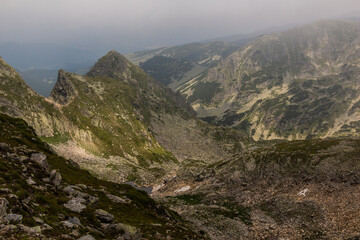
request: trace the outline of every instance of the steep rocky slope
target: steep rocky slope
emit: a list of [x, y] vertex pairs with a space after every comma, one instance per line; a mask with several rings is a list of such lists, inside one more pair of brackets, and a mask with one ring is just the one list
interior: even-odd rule
[[180, 168], [177, 176], [169, 181], [165, 186], [156, 193], [158, 197], [170, 207], [178, 212], [185, 218], [193, 222], [202, 230], [209, 233], [211, 239], [358, 239], [360, 235], [360, 224], [358, 220], [360, 216], [358, 201], [360, 194], [360, 142], [359, 138], [315, 140], [273, 142], [268, 141], [248, 146], [246, 150], [235, 159], [227, 161], [220, 161], [215, 164]]
[[53, 108], [52, 104], [48, 102], [42, 97], [35, 93], [32, 89], [27, 86], [19, 74], [0, 57], [0, 103], [1, 111], [10, 115], [24, 119], [31, 124], [39, 135], [46, 136], [51, 136], [55, 134], [55, 129], [62, 133], [69, 128], [70, 123], [61, 114], [58, 110]]
[[302, 139], [316, 137], [357, 135], [357, 129], [360, 119], [359, 111], [360, 51], [360, 24], [356, 22], [335, 20], [325, 20], [277, 34], [265, 35], [254, 40], [222, 61], [219, 65], [211, 69], [208, 74], [199, 77], [183, 85], [180, 90], [197, 112], [199, 117], [218, 124], [244, 129], [256, 140], [263, 139]]
[[100, 180], [92, 176], [86, 171], [80, 170], [77, 164], [58, 156], [43, 142], [35, 135], [34, 130], [22, 120], [13, 118], [0, 114], [0, 239], [154, 239], [202, 239], [206, 237], [192, 230], [189, 225], [174, 212], [167, 209], [152, 200], [145, 192], [136, 190], [128, 185], [121, 185]]
[[[18, 74], [3, 61], [1, 103], [2, 111], [13, 116], [21, 117], [29, 123], [45, 141], [52, 145], [60, 155], [75, 160], [83, 167], [100, 177], [117, 182], [134, 181], [144, 184], [153, 184], [177, 168], [179, 162], [188, 159], [209, 162], [219, 159], [225, 159], [231, 156], [228, 150], [229, 146], [219, 144], [219, 140], [214, 134], [220, 131], [228, 131], [209, 126], [194, 118], [194, 112], [180, 96], [167, 89], [146, 74], [137, 66], [128, 61], [125, 57], [115, 51], [111, 51], [97, 62], [90, 70], [86, 76], [77, 75], [60, 70], [57, 81], [49, 99], [42, 98], [27, 87]], [[13, 90], [14, 94], [5, 93]]]

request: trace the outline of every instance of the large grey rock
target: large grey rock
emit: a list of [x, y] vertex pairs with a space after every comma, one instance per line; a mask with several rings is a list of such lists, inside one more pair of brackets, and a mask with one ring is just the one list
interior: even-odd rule
[[51, 230], [53, 229], [51, 226], [45, 223], [44, 223], [41, 228], [42, 231]]
[[8, 199], [2, 198], [0, 198], [0, 217], [6, 215], [7, 211], [7, 205], [10, 203], [6, 200]]
[[27, 235], [34, 236], [41, 236], [41, 232], [42, 232], [41, 226], [39, 226], [29, 227], [22, 224], [19, 224], [17, 225], [18, 229], [19, 230]]
[[97, 209], [95, 212], [95, 216], [97, 217], [100, 222], [107, 223], [112, 223], [114, 220], [114, 216], [106, 211], [101, 209]]
[[95, 238], [90, 235], [86, 235], [81, 237], [77, 240], [97, 240]]
[[62, 223], [64, 227], [68, 228], [72, 228], [76, 226], [72, 223], [68, 221], [63, 221], [60, 223]]
[[42, 219], [35, 216], [33, 217], [32, 217], [34, 221], [40, 224], [44, 224], [44, 220], [42, 220]]
[[81, 222], [80, 221], [77, 217], [72, 217], [74, 218], [71, 218], [67, 221], [75, 225], [81, 226]]
[[72, 185], [68, 185], [70, 186], [67, 186], [62, 190], [72, 196], [76, 197], [87, 198], [88, 196], [89, 195], [80, 191], [81, 189], [79, 187]]
[[103, 231], [103, 232], [109, 235], [115, 235], [126, 232], [126, 230], [121, 224], [107, 223], [103, 223], [102, 222], [101, 227]]
[[30, 185], [36, 185], [36, 182], [31, 178], [29, 178], [25, 181]]
[[71, 211], [79, 213], [83, 211], [86, 207], [87, 206], [83, 204], [87, 201], [86, 200], [80, 197], [75, 197], [77, 198], [72, 198], [72, 199], [67, 202], [69, 203], [64, 204], [64, 208], [65, 207], [71, 210]]
[[2, 217], [2, 221], [7, 224], [13, 224], [20, 223], [22, 221], [23, 217], [22, 215], [18, 214], [7, 214]]
[[120, 197], [107, 193], [106, 195], [108, 199], [109, 199], [113, 202], [118, 203], [127, 203], [131, 201], [127, 199], [124, 199]]
[[30, 158], [30, 160], [39, 164], [42, 168], [48, 172], [50, 171], [50, 168], [48, 163], [46, 159], [47, 159], [46, 155], [42, 153], [33, 153]]
[[62, 179], [61, 174], [56, 171], [57, 170], [52, 170], [50, 173], [50, 180], [53, 185], [57, 187], [59, 187], [61, 184]]

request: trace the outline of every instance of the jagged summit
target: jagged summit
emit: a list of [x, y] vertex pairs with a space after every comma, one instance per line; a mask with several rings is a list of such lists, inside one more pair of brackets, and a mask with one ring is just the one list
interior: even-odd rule
[[98, 76], [116, 78], [122, 77], [128, 68], [129, 64], [131, 64], [123, 55], [118, 52], [114, 50], [111, 50], [104, 56], [99, 59], [89, 71], [86, 75], [92, 77], [100, 77]]
[[67, 74], [69, 74], [62, 69], [58, 71], [58, 78], [56, 83], [50, 94], [50, 97], [57, 102], [63, 105], [65, 105], [69, 103], [75, 97], [76, 91], [75, 87]]

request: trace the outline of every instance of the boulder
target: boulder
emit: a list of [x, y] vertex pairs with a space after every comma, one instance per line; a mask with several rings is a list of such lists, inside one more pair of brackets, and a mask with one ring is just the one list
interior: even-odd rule
[[79, 187], [71, 185], [67, 186], [62, 190], [72, 196], [76, 197], [87, 198], [88, 196], [89, 195], [80, 191], [81, 189]]
[[107, 193], [106, 195], [108, 199], [110, 199], [112, 202], [117, 203], [126, 203], [131, 202], [127, 199], [124, 199], [120, 197]]
[[41, 228], [42, 231], [51, 230], [53, 229], [51, 226], [45, 223], [44, 223]]
[[95, 238], [90, 235], [86, 235], [81, 237], [77, 240], [97, 240]]
[[40, 218], [33, 216], [35, 217], [32, 217], [34, 221], [40, 224], [44, 224], [44, 221]]
[[62, 223], [64, 227], [68, 228], [72, 228], [76, 226], [72, 223], [68, 221], [63, 221], [60, 223]]
[[49, 172], [50, 170], [49, 164], [48, 163], [46, 159], [47, 159], [46, 155], [42, 153], [33, 153], [30, 158], [31, 161], [35, 162], [46, 171]]
[[23, 216], [19, 214], [7, 214], [2, 217], [2, 221], [7, 224], [16, 224], [21, 222], [23, 218]]
[[0, 198], [0, 217], [6, 215], [7, 211], [7, 205], [10, 203], [6, 200], [8, 199], [2, 198]]
[[57, 187], [59, 187], [61, 184], [62, 179], [61, 174], [56, 171], [57, 170], [52, 170], [50, 173], [50, 180], [53, 185]]
[[112, 223], [114, 220], [114, 216], [106, 211], [101, 209], [97, 209], [95, 212], [95, 216], [97, 217], [100, 222], [105, 223]]
[[86, 208], [86, 205], [82, 204], [86, 202], [86, 200], [80, 197], [75, 197], [77, 198], [72, 198], [72, 199], [67, 202], [69, 203], [64, 204], [64, 208], [65, 207], [69, 209], [74, 212], [80, 213], [81, 212]]
[[103, 232], [109, 235], [111, 235], [124, 234], [126, 231], [124, 227], [120, 224], [116, 224], [112, 223], [110, 224], [106, 223], [102, 223], [101, 226], [103, 230]]
[[29, 178], [25, 181], [30, 185], [36, 185], [36, 182], [30, 178]]
[[80, 221], [77, 217], [72, 217], [74, 218], [71, 218], [67, 221], [75, 225], [81, 226], [81, 222]]
[[19, 224], [17, 225], [18, 229], [19, 230], [27, 235], [34, 236], [41, 236], [41, 230], [42, 232], [41, 226], [39, 226], [29, 227], [22, 224]]

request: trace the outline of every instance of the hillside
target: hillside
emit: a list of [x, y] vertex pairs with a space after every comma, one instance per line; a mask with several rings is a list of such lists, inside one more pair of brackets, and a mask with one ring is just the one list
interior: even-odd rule
[[224, 161], [220, 161], [215, 164], [180, 167], [176, 178], [169, 181], [155, 196], [186, 219], [192, 222], [209, 234], [210, 238], [218, 240], [237, 239], [358, 239], [360, 235], [358, 200], [360, 196], [360, 164], [359, 153], [360, 140], [356, 138], [294, 141], [265, 141], [250, 145], [235, 159]]
[[158, 239], [202, 239], [206, 237], [193, 231], [186, 222], [179, 217], [176, 213], [165, 208], [154, 201], [144, 191], [138, 191], [128, 185], [122, 185], [99, 180], [77, 166], [73, 161], [69, 161], [53, 153], [49, 146], [40, 140], [33, 131], [23, 120], [12, 118], [0, 113], [0, 239], [143, 239], [151, 239], [154, 235]]
[[360, 50], [360, 24], [356, 22], [337, 20], [324, 20], [280, 33], [261, 36], [230, 55], [217, 66], [209, 70], [208, 74], [200, 76], [186, 83], [178, 89], [188, 100], [201, 118], [214, 123], [246, 130], [253, 139], [299, 139], [338, 136], [358, 135], [357, 128], [360, 121], [359, 108], [359, 96]]
[[[188, 159], [199, 161], [211, 162], [220, 159], [224, 159], [231, 156], [232, 146], [239, 143], [233, 141], [228, 147], [228, 143], [220, 144], [215, 135], [226, 131], [207, 125], [193, 117], [194, 112], [180, 96], [165, 88], [120, 54], [112, 50], [97, 62], [85, 76], [70, 73], [60, 70], [56, 84], [49, 98], [43, 98], [32, 91], [9, 65], [2, 61], [1, 111], [12, 116], [21, 117], [31, 125], [42, 139], [53, 146], [57, 153], [67, 158], [77, 161], [81, 166], [101, 178], [117, 182], [134, 181], [138, 183], [148, 185], [156, 183], [176, 169], [179, 162]], [[241, 133], [233, 134], [243, 138]], [[12, 90], [13, 94], [6, 94]]]

